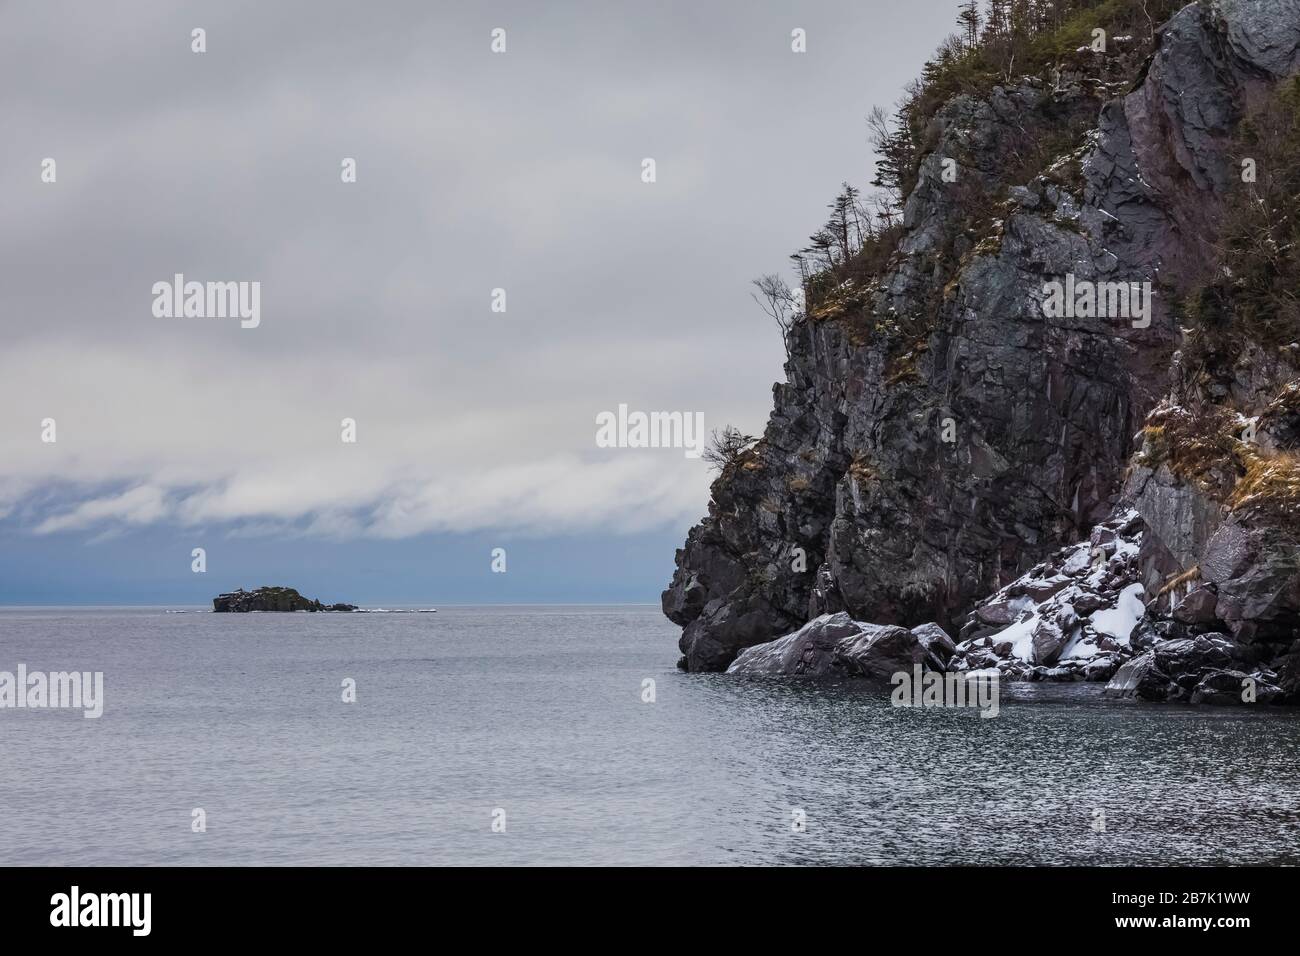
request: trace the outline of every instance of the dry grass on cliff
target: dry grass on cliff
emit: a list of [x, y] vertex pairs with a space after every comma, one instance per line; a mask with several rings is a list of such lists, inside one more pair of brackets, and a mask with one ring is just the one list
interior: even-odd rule
[[1187, 570], [1169, 578], [1160, 589], [1157, 596], [1163, 596], [1172, 592], [1185, 585], [1189, 585], [1198, 580], [1200, 575], [1199, 566], [1194, 566]]
[[1154, 470], [1164, 465], [1176, 476], [1191, 483], [1218, 500], [1225, 500], [1240, 477], [1245, 474], [1246, 463], [1243, 459], [1244, 444], [1235, 432], [1237, 421], [1235, 413], [1221, 406], [1206, 406], [1192, 410], [1176, 405], [1163, 405], [1151, 413], [1143, 430], [1144, 444], [1137, 463]]
[[1234, 487], [1228, 503], [1233, 512], [1259, 519], [1294, 530], [1300, 530], [1300, 454], [1292, 451], [1271, 454], [1253, 453], [1244, 477]]
[[866, 453], [858, 452], [853, 456], [847, 472], [858, 484], [864, 484], [878, 480], [881, 476], [879, 469]]
[[1300, 532], [1300, 451], [1271, 451], [1243, 440], [1237, 429], [1241, 421], [1233, 411], [1219, 406], [1208, 406], [1192, 411], [1180, 406], [1163, 406], [1152, 412], [1143, 431], [1145, 442], [1137, 463], [1153, 470], [1163, 465], [1173, 474], [1223, 504], [1233, 513], [1261, 522]]
[[887, 388], [905, 384], [918, 383], [922, 381], [919, 364], [923, 355], [929, 348], [928, 339], [917, 339], [908, 350], [891, 356], [885, 366], [882, 385]]
[[1292, 381], [1285, 384], [1279, 392], [1260, 415], [1260, 425], [1300, 415], [1300, 381]]

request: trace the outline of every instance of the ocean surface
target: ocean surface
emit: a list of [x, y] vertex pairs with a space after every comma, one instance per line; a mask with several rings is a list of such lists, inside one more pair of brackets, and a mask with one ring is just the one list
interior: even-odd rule
[[[104, 716], [85, 720], [80, 711], [0, 709], [0, 865], [299, 864], [1243, 864], [1300, 862], [1300, 715], [1283, 710], [1194, 708], [1102, 700], [1099, 685], [1004, 685], [999, 716], [985, 720], [972, 710], [893, 708], [886, 688], [862, 683], [688, 675], [675, 671], [677, 630], [652, 607], [443, 607], [435, 614], [213, 614], [144, 609], [0, 609], [0, 671], [103, 671]], [[191, 831], [195, 807], [205, 812], [207, 832]], [[355, 680], [356, 702], [342, 701], [347, 678]], [[654, 702], [643, 702], [645, 679], [654, 680]], [[494, 812], [504, 810], [505, 831], [493, 832]]]

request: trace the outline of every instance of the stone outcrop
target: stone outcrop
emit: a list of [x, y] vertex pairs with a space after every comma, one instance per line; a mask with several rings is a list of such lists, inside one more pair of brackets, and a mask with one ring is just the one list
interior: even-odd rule
[[[884, 646], [931, 620], [958, 637], [949, 666], [960, 669], [997, 668], [1006, 678], [1104, 681], [1146, 699], [1224, 700], [1236, 673], [1276, 689], [1259, 696], [1300, 701], [1300, 496], [1267, 458], [1300, 449], [1300, 374], [1293, 359], [1246, 343], [1227, 377], [1194, 395], [1177, 302], [1215, 271], [1212, 238], [1238, 169], [1231, 140], [1247, 109], [1300, 67], [1300, 7], [1295, 0], [1222, 0], [1187, 6], [1162, 27], [1152, 56], [1091, 78], [1063, 70], [1051, 84], [1035, 77], [997, 87], [987, 96], [958, 95], [936, 113], [894, 255], [870, 282], [842, 289], [791, 328], [785, 382], [774, 386], [774, 410], [761, 440], [726, 466], [713, 485], [708, 517], [691, 529], [663, 601], [664, 613], [681, 627], [682, 667], [694, 671], [774, 665], [776, 649], [738, 654], [786, 634], [779, 672], [839, 667], [854, 627], [893, 626], [874, 637]], [[1156, 448], [1160, 421], [1196, 397], [1241, 410], [1259, 426], [1255, 448], [1222, 475], [1188, 476], [1177, 455]], [[1149, 323], [1043, 315], [1044, 285], [1068, 272], [1081, 279], [1151, 282], [1157, 291]], [[1006, 157], [1027, 137], [1046, 141], [1075, 128], [1084, 132], [1043, 168], [1011, 181]], [[970, 236], [960, 204], [973, 194], [1003, 198], [987, 234]], [[959, 157], [963, 190], [946, 188], [939, 175], [943, 157]], [[835, 623], [805, 635], [808, 618], [829, 614]], [[1200, 656], [1177, 642], [1220, 649]]]
[[358, 610], [355, 605], [339, 603], [325, 606], [320, 601], [306, 598], [293, 588], [280, 586], [264, 587], [249, 591], [242, 589], [222, 594], [213, 599], [213, 612], [245, 613], [250, 612], [293, 612], [297, 611], [320, 612], [328, 611], [347, 612]]
[[1071, 681], [1106, 681], [1134, 652], [1130, 635], [1146, 611], [1140, 559], [1143, 525], [1136, 512], [1128, 511], [1095, 526], [1088, 540], [1060, 550], [979, 604], [962, 625], [951, 666], [957, 670], [996, 668], [1007, 679]]
[[924, 671], [994, 674], [1005, 680], [1106, 682], [1105, 697], [1211, 705], [1300, 703], [1300, 660], [1292, 644], [1281, 655], [1266, 642], [1245, 642], [1230, 632], [1217, 614], [1219, 598], [1211, 588], [1195, 584], [1174, 602], [1148, 598], [1144, 580], [1162, 580], [1164, 555], [1153, 566], [1144, 537], [1152, 534], [1137, 512], [1130, 508], [1095, 526], [1088, 540], [1063, 548], [977, 605], [964, 620], [957, 643], [935, 622], [908, 628], [855, 621], [847, 612], [820, 615], [786, 636], [742, 650], [726, 673], [741, 676], [865, 677], [884, 681], [919, 664]]
[[1112, 697], [1134, 697], [1149, 701], [1184, 701], [1194, 704], [1237, 705], [1247, 703], [1279, 703], [1285, 701], [1286, 693], [1277, 684], [1277, 674], [1264, 668], [1248, 673], [1230, 666], [1241, 659], [1238, 648], [1223, 635], [1202, 635], [1195, 638], [1167, 641], [1124, 664], [1105, 688], [1105, 695]]
[[946, 633], [932, 623], [912, 630], [894, 626], [866, 624], [852, 620], [846, 612], [819, 616], [795, 632], [771, 642], [749, 648], [741, 653], [728, 669], [727, 673], [744, 676], [857, 676], [886, 681], [897, 672], [911, 673], [915, 665], [920, 664], [923, 670], [943, 671], [953, 646]]

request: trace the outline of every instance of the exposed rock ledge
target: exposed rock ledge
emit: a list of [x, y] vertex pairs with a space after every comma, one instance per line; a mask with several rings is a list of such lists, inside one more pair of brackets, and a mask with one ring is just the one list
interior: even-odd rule
[[234, 592], [224, 593], [213, 599], [213, 612], [231, 612], [235, 613], [258, 612], [291, 612], [298, 611], [321, 612], [325, 611], [348, 612], [358, 610], [355, 605], [340, 603], [326, 605], [318, 600], [308, 599], [293, 588], [280, 586], [263, 587], [248, 592], [241, 588]]
[[1130, 510], [1096, 526], [1088, 540], [1061, 550], [983, 602], [965, 620], [956, 645], [937, 623], [910, 628], [857, 622], [846, 612], [824, 613], [789, 635], [743, 650], [726, 672], [735, 675], [863, 676], [883, 680], [920, 664], [924, 670], [995, 673], [1007, 680], [1107, 682], [1105, 696], [1199, 704], [1300, 703], [1300, 671], [1285, 658], [1275, 662], [1256, 645], [1242, 641], [1192, 594], [1167, 611], [1162, 600], [1144, 601], [1144, 580], [1161, 571], [1157, 548], [1143, 546], [1143, 537], [1150, 534], [1138, 512]]

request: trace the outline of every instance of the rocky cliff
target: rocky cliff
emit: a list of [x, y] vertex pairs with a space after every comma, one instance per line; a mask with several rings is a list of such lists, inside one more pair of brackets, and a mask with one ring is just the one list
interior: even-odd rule
[[[890, 249], [873, 272], [812, 296], [788, 334], [787, 381], [774, 387], [774, 407], [762, 439], [727, 462], [713, 486], [708, 516], [691, 530], [663, 599], [665, 615], [683, 628], [681, 666], [691, 671], [725, 670], [742, 650], [792, 632], [822, 613], [845, 611], [850, 619], [909, 628], [932, 620], [962, 639], [961, 654], [1017, 661], [1013, 676], [1044, 676], [1067, 647], [1091, 647], [1109, 663], [1089, 673], [1099, 680], [1155, 640], [1213, 634], [1232, 644], [1240, 668], [1288, 667], [1300, 629], [1300, 344], [1300, 307], [1286, 280], [1300, 273], [1275, 201], [1294, 197], [1300, 157], [1285, 147], [1300, 142], [1300, 1], [1219, 0], [1189, 5], [1143, 35], [1112, 30], [1104, 51], [1083, 46], [1034, 74], [955, 94], [924, 118], [923, 145]], [[1071, 547], [1096, 554], [1105, 565], [1128, 542], [1106, 588], [1087, 585], [1088, 559], [1050, 612], [1000, 592], [1034, 570], [1051, 579]], [[1052, 284], [1112, 286], [1149, 290], [1148, 309], [1051, 308]], [[1084, 626], [1100, 612], [1117, 622], [1135, 608], [1146, 642]], [[1123, 4], [1083, 5], [1101, 29]], [[1025, 641], [995, 639], [1032, 618]], [[1059, 633], [1034, 638], [1034, 628], [1048, 619]]]

